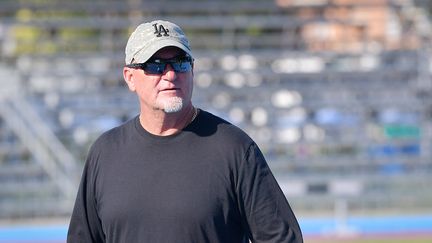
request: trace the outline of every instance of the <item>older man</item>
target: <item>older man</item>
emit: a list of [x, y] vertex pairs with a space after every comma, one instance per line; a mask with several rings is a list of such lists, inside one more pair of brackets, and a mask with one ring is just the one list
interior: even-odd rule
[[226, 121], [193, 105], [191, 100], [193, 88], [193, 59], [187, 38], [178, 26], [170, 22], [159, 20], [139, 25], [131, 35], [126, 46], [126, 64], [122, 72], [129, 89], [138, 96], [141, 111], [136, 117], [100, 136], [91, 148], [86, 163], [69, 228], [68, 243], [99, 242], [118, 243], [122, 242], [177, 243], [207, 242], [224, 243], [263, 242], [303, 242], [301, 232], [296, 219], [256, 143], [243, 131]]

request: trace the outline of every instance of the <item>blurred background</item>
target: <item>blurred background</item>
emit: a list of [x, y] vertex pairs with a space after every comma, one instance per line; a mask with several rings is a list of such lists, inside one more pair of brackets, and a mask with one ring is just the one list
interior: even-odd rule
[[90, 145], [101, 133], [135, 116], [138, 112], [138, 103], [134, 94], [129, 92], [123, 81], [124, 49], [128, 36], [139, 23], [161, 18], [178, 23], [189, 37], [195, 59], [195, 87], [193, 100], [196, 106], [211, 111], [244, 129], [260, 146], [300, 222], [307, 242], [364, 242], [372, 237], [387, 240], [405, 239], [409, 242], [432, 242], [432, 86], [431, 27], [432, 0], [225, 0], [148, 1], [134, 0], [85, 1], [47, 0], [0, 0], [0, 242], [26, 241], [51, 242], [64, 242], [68, 223], [85, 158]]

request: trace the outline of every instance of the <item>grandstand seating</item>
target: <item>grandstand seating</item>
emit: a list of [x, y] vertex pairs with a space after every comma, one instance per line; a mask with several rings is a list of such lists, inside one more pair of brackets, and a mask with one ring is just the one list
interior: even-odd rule
[[[134, 26], [143, 20], [162, 18], [177, 22], [189, 34], [195, 59], [195, 87], [193, 100], [197, 106], [215, 113], [246, 130], [259, 144], [293, 207], [300, 212], [331, 211], [338, 198], [345, 197], [351, 210], [400, 209], [432, 209], [432, 199], [428, 186], [432, 181], [431, 126], [432, 93], [429, 47], [423, 42], [426, 37], [420, 30], [410, 31], [411, 44], [388, 42], [369, 36], [369, 24], [358, 20], [327, 17], [326, 10], [337, 7], [337, 3], [286, 6], [280, 1], [174, 1], [142, 2], [137, 0], [101, 2], [55, 0], [25, 3], [12, 1], [0, 2], [0, 57], [0, 84], [9, 90], [0, 90], [0, 212], [0, 218], [54, 216], [66, 216], [70, 213], [74, 192], [89, 145], [104, 131], [138, 114], [136, 97], [129, 93], [122, 80], [123, 52], [128, 34]], [[356, 31], [357, 38], [322, 40], [306, 39], [305, 29], [320, 23], [332, 24]], [[381, 1], [368, 7], [384, 8], [401, 19], [392, 23], [402, 28], [405, 20], [414, 22], [405, 8], [421, 10], [415, 6]], [[355, 9], [357, 4], [342, 4], [344, 9]]]

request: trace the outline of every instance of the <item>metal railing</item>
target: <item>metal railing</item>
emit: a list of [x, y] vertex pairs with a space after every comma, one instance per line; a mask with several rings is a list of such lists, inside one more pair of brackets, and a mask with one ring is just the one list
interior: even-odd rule
[[41, 119], [33, 109], [27, 104], [23, 97], [4, 97], [0, 102], [0, 115], [9, 128], [16, 134], [19, 139], [27, 148], [47, 174], [57, 186], [61, 194], [67, 199], [71, 199], [75, 196], [76, 188], [74, 178], [77, 171], [76, 163], [73, 157], [65, 148], [46, 124]]

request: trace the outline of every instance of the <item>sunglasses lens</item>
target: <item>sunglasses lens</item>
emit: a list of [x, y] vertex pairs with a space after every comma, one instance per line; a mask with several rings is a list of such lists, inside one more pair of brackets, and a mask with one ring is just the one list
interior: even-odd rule
[[145, 72], [146, 72], [150, 74], [162, 74], [164, 72], [166, 65], [165, 63], [159, 63], [147, 62], [145, 68], [144, 67]]
[[180, 62], [175, 62], [171, 64], [173, 68], [176, 72], [187, 72], [191, 70], [191, 63], [188, 61], [178, 61]]

